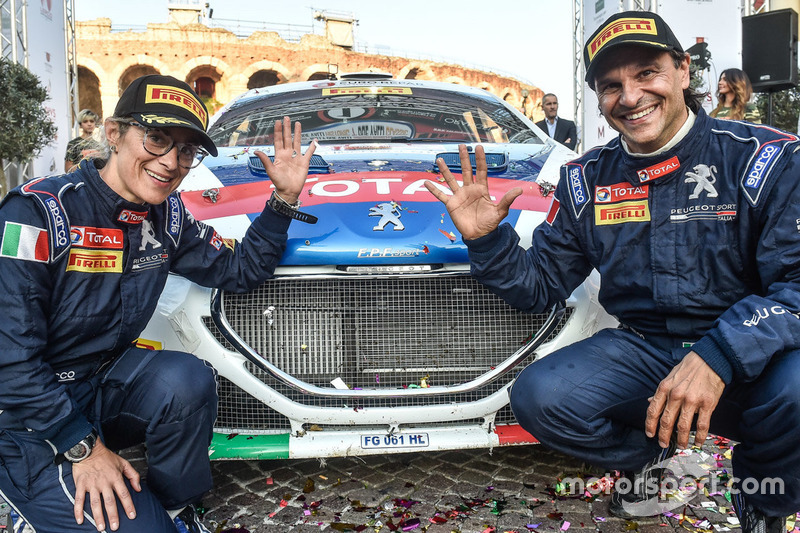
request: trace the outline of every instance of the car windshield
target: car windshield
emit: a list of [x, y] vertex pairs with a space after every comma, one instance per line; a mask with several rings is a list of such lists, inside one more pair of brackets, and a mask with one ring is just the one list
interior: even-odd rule
[[361, 143], [390, 142], [525, 143], [542, 143], [528, 125], [511, 112], [503, 103], [488, 93], [484, 96], [421, 87], [361, 85], [349, 86], [320, 87], [306, 90], [246, 97], [232, 105], [210, 129], [209, 134], [218, 147], [272, 144], [272, 133], [274, 121], [286, 116], [302, 124], [303, 142], [307, 143], [315, 138], [320, 142]]

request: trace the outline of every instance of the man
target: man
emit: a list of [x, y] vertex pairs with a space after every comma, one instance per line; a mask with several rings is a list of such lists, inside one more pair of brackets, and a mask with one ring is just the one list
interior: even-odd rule
[[564, 166], [547, 221], [536, 229], [530, 248], [524, 251], [511, 225], [500, 223], [522, 189], [510, 190], [495, 205], [488, 190], [482, 147], [476, 148], [477, 173], [473, 178], [466, 148], [461, 146], [463, 187], [438, 163], [452, 196], [427, 183], [428, 189], [446, 206], [469, 250], [473, 275], [514, 306], [537, 313], [568, 297], [594, 267], [601, 275], [600, 301], [622, 324], [558, 351], [524, 369], [513, 386], [510, 403], [519, 422], [544, 444], [606, 468], [624, 470], [634, 490], [612, 494], [611, 511], [619, 516], [656, 514], [668, 506], [657, 487], [664, 461], [679, 447], [688, 447], [691, 429], [696, 429], [694, 443], [701, 445], [710, 431], [739, 441], [733, 455], [734, 507], [745, 533], [785, 531], [785, 517], [800, 510], [800, 319], [800, 154], [798, 137], [766, 127], [708, 118], [689, 89], [689, 57], [663, 20], [651, 12], [627, 12], [613, 15], [588, 39], [584, 51], [587, 84], [597, 93], [600, 110], [620, 137]]
[[546, 118], [536, 123], [537, 126], [555, 140], [574, 150], [577, 143], [577, 135], [576, 126], [574, 122], [557, 116], [558, 108], [558, 100], [555, 94], [550, 93], [543, 95], [542, 105]]

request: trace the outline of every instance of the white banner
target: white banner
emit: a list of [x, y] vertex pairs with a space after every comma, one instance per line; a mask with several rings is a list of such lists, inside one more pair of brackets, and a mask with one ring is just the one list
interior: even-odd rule
[[[692, 62], [706, 65], [699, 71], [705, 84], [697, 90], [710, 93], [703, 104], [708, 113], [716, 104], [716, 92], [719, 75], [723, 70], [730, 68], [741, 68], [741, 51], [742, 45], [740, 0], [660, 0], [658, 4], [658, 14], [667, 22], [686, 51], [693, 56]], [[598, 102], [594, 92], [585, 84], [583, 104], [584, 108], [583, 151], [604, 144], [618, 135], [611, 129], [598, 110]], [[597, 0], [584, 2], [584, 41], [612, 14], [618, 11], [619, 2], [615, 0]]]
[[68, 96], [67, 62], [65, 38], [65, 7], [64, 0], [30, 0], [26, 7], [29, 62], [28, 69], [39, 77], [41, 84], [47, 89], [49, 97], [43, 104], [58, 130], [54, 142], [43, 148], [37, 158], [32, 161], [34, 177], [63, 173], [66, 147], [72, 135], [72, 121]]

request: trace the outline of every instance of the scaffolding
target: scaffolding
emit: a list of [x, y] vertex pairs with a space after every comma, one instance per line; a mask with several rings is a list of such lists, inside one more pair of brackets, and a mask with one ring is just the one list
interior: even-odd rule
[[76, 121], [79, 111], [79, 97], [78, 88], [79, 84], [78, 73], [77, 44], [76, 37], [74, 0], [65, 0], [64, 19], [66, 60], [67, 78], [67, 99], [70, 109], [70, 116], [72, 127], [72, 138], [76, 137], [80, 135], [80, 126]]
[[[28, 43], [26, 13], [26, 0], [0, 0], [0, 30], [2, 49], [2, 57], [28, 67]], [[29, 162], [16, 163], [4, 160], [0, 161], [11, 189], [23, 181], [31, 171], [31, 166]]]

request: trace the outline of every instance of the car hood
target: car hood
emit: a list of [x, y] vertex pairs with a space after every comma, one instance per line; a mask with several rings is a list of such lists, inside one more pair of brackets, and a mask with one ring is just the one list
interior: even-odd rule
[[[319, 217], [316, 225], [292, 221], [286, 252], [280, 262], [284, 265], [347, 265], [464, 263], [468, 261], [466, 248], [444, 207], [424, 186], [429, 180], [449, 192], [434, 164], [437, 157], [445, 157], [459, 181], [457, 145], [432, 145], [423, 151], [417, 147], [387, 147], [379, 145], [323, 145], [316, 151], [310, 175], [300, 196], [301, 210]], [[182, 197], [190, 212], [198, 219], [210, 224], [224, 237], [240, 239], [253, 219], [261, 212], [273, 188], [253, 152], [260, 148], [241, 149], [221, 148], [219, 156], [210, 160], [187, 180]], [[551, 202], [551, 191], [557, 179], [557, 167], [575, 153], [547, 145], [483, 145], [487, 155], [493, 154], [488, 178], [490, 191], [495, 200], [514, 187], [522, 187], [523, 193], [514, 203], [506, 221], [514, 225], [527, 213], [537, 213], [536, 223], [541, 221]], [[272, 150], [265, 147], [261, 150], [270, 155]]]

